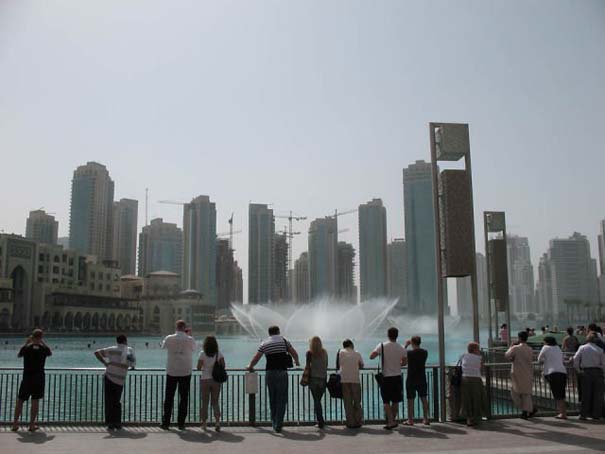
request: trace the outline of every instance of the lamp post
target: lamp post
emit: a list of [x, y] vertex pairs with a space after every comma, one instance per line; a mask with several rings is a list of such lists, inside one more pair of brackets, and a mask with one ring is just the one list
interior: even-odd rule
[[[429, 127], [433, 191], [433, 203], [435, 223], [435, 249], [437, 290], [439, 359], [439, 376], [441, 389], [440, 402], [440, 414], [442, 422], [446, 420], [446, 406], [445, 391], [446, 387], [445, 326], [444, 278], [471, 276], [472, 309], [473, 319], [473, 339], [479, 342], [479, 323], [474, 221], [470, 148], [468, 124], [444, 123], [429, 123]], [[457, 162], [464, 157], [464, 170], [446, 170], [440, 171], [438, 163], [444, 161]]]

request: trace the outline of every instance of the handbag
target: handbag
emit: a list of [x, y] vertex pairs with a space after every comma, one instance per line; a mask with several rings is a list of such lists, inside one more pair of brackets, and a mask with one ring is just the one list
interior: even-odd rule
[[286, 349], [286, 351], [285, 356], [286, 354], [285, 361], [285, 367], [288, 369], [293, 368], [294, 366], [293, 358], [292, 357], [288, 351], [288, 344], [285, 338], [283, 338]]
[[462, 368], [461, 364], [462, 358], [461, 356], [457, 363], [452, 370], [452, 372], [450, 378], [450, 384], [455, 387], [460, 387], [462, 382]]
[[219, 383], [224, 383], [227, 381], [228, 377], [225, 366], [224, 361], [220, 361], [219, 352], [217, 352], [216, 355], [217, 356], [212, 370], [212, 376], [213, 380]]
[[381, 343], [381, 364], [379, 367], [378, 371], [375, 375], [374, 377], [379, 386], [382, 386], [384, 375], [382, 371], [384, 370], [384, 345], [385, 344]]
[[311, 362], [311, 352], [307, 352], [306, 358], [306, 362], [301, 379], [300, 380], [300, 385], [304, 387], [308, 385], [310, 380], [310, 376], [311, 368], [310, 364]]
[[343, 392], [341, 378], [340, 374], [338, 373], [339, 369], [339, 355], [340, 349], [336, 356], [336, 372], [330, 374], [327, 384], [327, 388], [329, 392], [331, 398], [343, 398]]

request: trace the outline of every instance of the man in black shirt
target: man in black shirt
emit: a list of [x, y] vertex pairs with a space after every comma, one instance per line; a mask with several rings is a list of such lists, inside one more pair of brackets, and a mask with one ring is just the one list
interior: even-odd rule
[[22, 358], [24, 362], [23, 371], [23, 378], [19, 390], [15, 408], [14, 423], [13, 421], [12, 431], [18, 431], [19, 427], [19, 421], [22, 411], [23, 403], [31, 398], [30, 420], [29, 431], [33, 432], [38, 429], [36, 422], [39, 406], [39, 399], [43, 398], [45, 383], [45, 374], [44, 370], [46, 358], [52, 355], [50, 348], [42, 341], [43, 333], [41, 329], [35, 329], [19, 352], [17, 357]]
[[423, 422], [424, 425], [429, 425], [428, 410], [428, 404], [427, 395], [428, 393], [425, 367], [428, 355], [427, 351], [420, 347], [421, 339], [419, 336], [414, 336], [404, 344], [406, 349], [411, 344], [412, 350], [407, 353], [408, 372], [406, 382], [406, 391], [408, 406], [408, 420], [406, 425], [413, 425], [414, 421], [414, 401], [417, 393], [422, 402], [424, 415]]

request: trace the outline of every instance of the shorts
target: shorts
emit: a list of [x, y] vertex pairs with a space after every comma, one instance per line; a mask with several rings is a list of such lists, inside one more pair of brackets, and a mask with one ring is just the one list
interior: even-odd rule
[[426, 378], [421, 378], [419, 379], [414, 379], [410, 380], [409, 377], [406, 381], [406, 395], [407, 399], [415, 399], [417, 394], [420, 398], [427, 397], [428, 393], [427, 387], [428, 389]]
[[44, 397], [45, 383], [45, 375], [26, 376], [24, 375], [21, 383], [19, 388], [18, 397], [20, 400], [25, 401], [29, 400], [30, 396], [34, 400], [40, 399]]
[[555, 372], [545, 376], [546, 381], [549, 383], [554, 400], [565, 400], [567, 376], [565, 373]]
[[403, 379], [401, 375], [395, 376], [383, 377], [382, 385], [380, 386], [381, 396], [384, 404], [398, 403], [403, 401]]

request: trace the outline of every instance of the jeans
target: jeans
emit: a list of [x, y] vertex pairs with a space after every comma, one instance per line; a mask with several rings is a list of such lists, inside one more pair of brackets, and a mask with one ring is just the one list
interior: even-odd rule
[[323, 413], [322, 402], [321, 402], [326, 390], [326, 378], [321, 378], [311, 377], [309, 383], [309, 388], [313, 398], [314, 402], [314, 406], [316, 418], [319, 425], [324, 425], [324, 420]]
[[104, 379], [104, 393], [105, 415], [105, 421], [108, 426], [117, 427], [121, 427], [121, 398], [123, 387], [114, 383], [105, 376]]
[[582, 371], [580, 378], [582, 392], [581, 399], [581, 408], [580, 415], [583, 417], [591, 417], [597, 419], [601, 418], [603, 414], [604, 382], [603, 371], [599, 368], [589, 368]]
[[167, 426], [170, 424], [171, 420], [175, 393], [178, 386], [179, 400], [177, 420], [179, 427], [184, 426], [187, 415], [191, 375], [178, 377], [167, 375], [166, 380], [164, 406], [162, 425]]
[[286, 370], [266, 370], [266, 384], [268, 389], [270, 409], [273, 430], [281, 430], [282, 427], [288, 400], [288, 375]]
[[346, 426], [350, 428], [358, 427], [362, 425], [363, 413], [361, 403], [361, 385], [358, 383], [342, 383], [343, 391], [343, 397], [346, 419]]
[[201, 380], [201, 396], [202, 400], [201, 417], [201, 422], [206, 422], [208, 418], [208, 408], [211, 400], [211, 403], [215, 420], [215, 424], [219, 422], [221, 416], [219, 404], [219, 396], [221, 388], [221, 384], [211, 379]]

